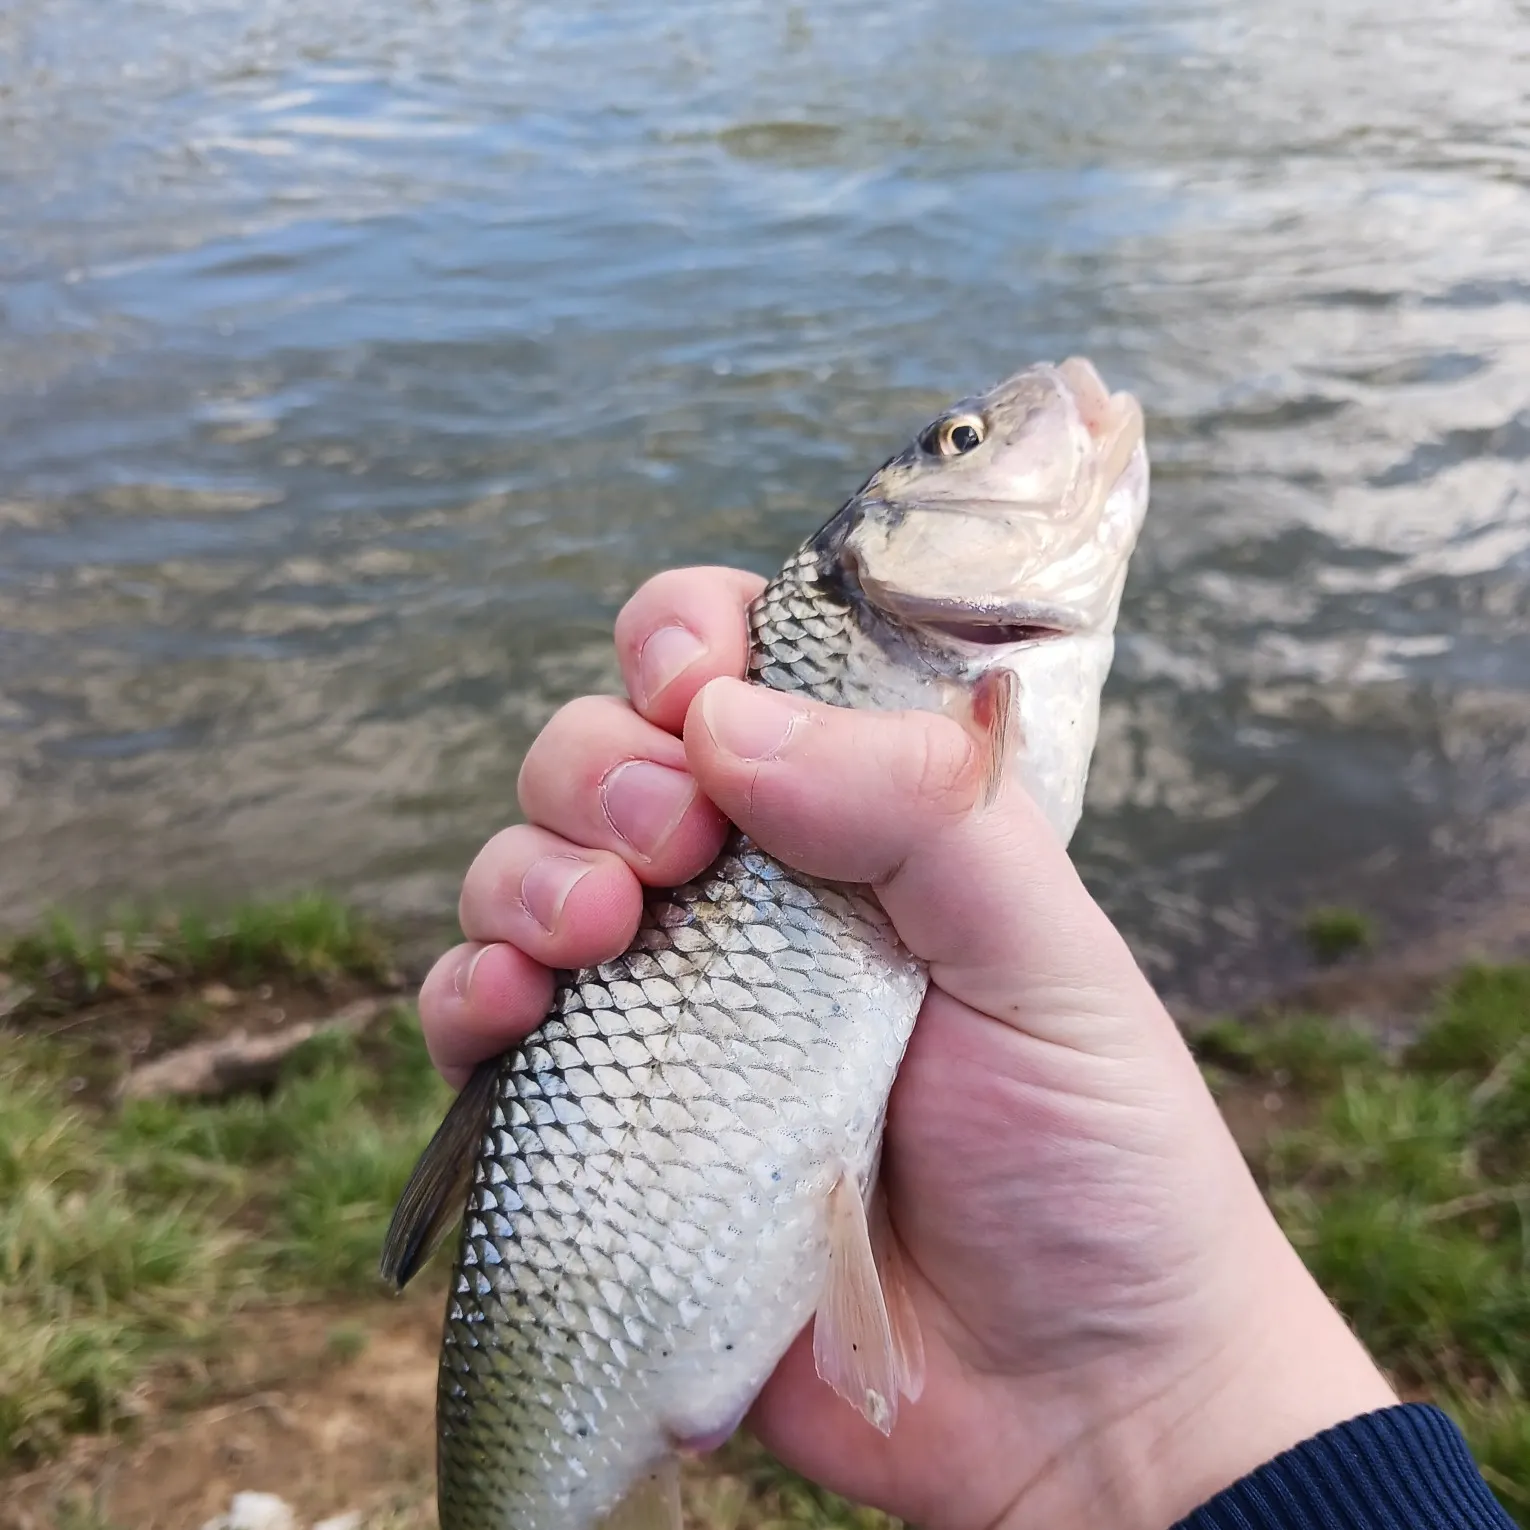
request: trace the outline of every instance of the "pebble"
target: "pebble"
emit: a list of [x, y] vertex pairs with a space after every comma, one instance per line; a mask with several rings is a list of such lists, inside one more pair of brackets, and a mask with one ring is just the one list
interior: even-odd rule
[[[299, 1530], [299, 1523], [293, 1509], [279, 1495], [248, 1491], [235, 1494], [227, 1511], [205, 1523], [200, 1530]], [[362, 1530], [364, 1515], [359, 1509], [330, 1516], [314, 1524], [310, 1530]]]
[[297, 1522], [292, 1508], [279, 1496], [267, 1493], [246, 1491], [235, 1494], [226, 1513], [206, 1522], [201, 1530], [297, 1530]]

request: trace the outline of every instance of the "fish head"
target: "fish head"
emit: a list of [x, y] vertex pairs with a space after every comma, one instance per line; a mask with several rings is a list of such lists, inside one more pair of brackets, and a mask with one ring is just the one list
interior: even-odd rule
[[904, 663], [968, 689], [987, 672], [1003, 667], [1014, 676], [1021, 701], [1016, 756], [1021, 776], [1065, 841], [1077, 823], [1098, 725], [1099, 695], [1113, 658], [1115, 625], [1129, 561], [1147, 510], [1149, 479], [1142, 410], [1130, 393], [1110, 393], [1089, 361], [1072, 357], [1059, 364], [1035, 365], [943, 412], [863, 485], [833, 529], [831, 555], [851, 596], [874, 613]]
[[840, 557], [866, 599], [888, 615], [971, 644], [990, 646], [1113, 629], [1129, 559], [1146, 510], [1148, 477], [1141, 408], [1129, 393], [1110, 394], [1089, 362], [1074, 357], [1060, 365], [1031, 366], [985, 394], [962, 401], [938, 417], [903, 451], [883, 465], [858, 494], [859, 509], [841, 544]]

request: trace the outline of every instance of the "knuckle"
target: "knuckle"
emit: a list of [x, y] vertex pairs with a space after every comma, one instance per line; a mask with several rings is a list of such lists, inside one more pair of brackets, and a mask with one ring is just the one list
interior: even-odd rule
[[450, 975], [468, 946], [460, 942], [441, 955], [428, 971], [420, 986], [418, 998], [418, 1010], [422, 1025], [429, 1032], [436, 1028], [441, 1018], [440, 1011], [441, 1002], [450, 986]]
[[606, 732], [632, 715], [630, 707], [626, 701], [611, 695], [589, 694], [574, 698], [558, 709], [539, 734], [539, 740], [550, 737], [555, 742], [568, 740]]
[[694, 580], [694, 570], [672, 569], [663, 571], [649, 578], [636, 590], [619, 611], [614, 628], [615, 639], [621, 648], [635, 648], [651, 629], [673, 618], [672, 609], [678, 604], [677, 599]]
[[458, 902], [459, 925], [469, 916], [474, 909], [497, 896], [515, 872], [522, 857], [518, 847], [526, 832], [525, 826], [512, 826], [497, 833], [480, 849], [465, 873]]
[[590, 754], [592, 741], [614, 736], [632, 714], [627, 703], [614, 696], [586, 695], [567, 702], [555, 712], [528, 746], [517, 775], [517, 794], [523, 811], [529, 811], [527, 792], [535, 792], [540, 785], [563, 786], [570, 780], [569, 764]]

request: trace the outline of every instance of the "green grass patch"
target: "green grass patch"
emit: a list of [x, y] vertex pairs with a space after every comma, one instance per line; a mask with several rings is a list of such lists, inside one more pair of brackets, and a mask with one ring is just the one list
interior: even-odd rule
[[13, 1036], [0, 1039], [0, 1416], [0, 1460], [27, 1461], [56, 1452], [70, 1432], [110, 1427], [132, 1388], [155, 1358], [215, 1342], [219, 1322], [243, 1305], [287, 1294], [376, 1291], [375, 1263], [396, 1196], [450, 1096], [429, 1067], [414, 1016], [400, 1007], [363, 1042], [336, 1036], [294, 1054], [274, 1091], [210, 1103], [134, 1102], [117, 1113], [86, 1110], [70, 1098], [68, 1050]]
[[1530, 1204], [1530, 974], [1519, 968], [1474, 968], [1463, 973], [1443, 991], [1435, 1014], [1416, 1044], [1395, 1061], [1336, 1038], [1328, 1051], [1305, 1037], [1297, 1044], [1240, 1027], [1219, 1027], [1202, 1055], [1216, 1066], [1259, 1074], [1272, 1058], [1302, 1079], [1307, 1105], [1305, 1125], [1272, 1136], [1256, 1164], [1276, 1212], [1307, 1264], [1380, 1362], [1406, 1387], [1433, 1397], [1459, 1420], [1500, 1499], [1523, 1526], [1530, 1523]]
[[357, 1359], [366, 1349], [370, 1338], [364, 1326], [354, 1323], [341, 1323], [333, 1326], [326, 1336], [326, 1344], [329, 1352], [337, 1361], [344, 1363]]
[[1256, 1077], [1277, 1087], [1293, 1087], [1301, 1091], [1321, 1090], [1337, 1084], [1348, 1069], [1379, 1064], [1381, 1053], [1372, 1037], [1325, 1017], [1309, 1015], [1285, 1015], [1251, 1023], [1232, 1019], [1219, 1020], [1201, 1030], [1191, 1040], [1200, 1061], [1233, 1074]]
[[76, 1005], [101, 996], [177, 984], [217, 981], [245, 983], [277, 976], [322, 981], [345, 976], [382, 982], [392, 970], [385, 942], [363, 917], [342, 903], [321, 894], [305, 894], [287, 900], [247, 902], [216, 918], [194, 910], [175, 913], [120, 910], [102, 928], [88, 927], [59, 912], [49, 917], [37, 930], [0, 944], [0, 973], [29, 993], [27, 1005], [47, 1009]]
[[1374, 922], [1360, 911], [1340, 906], [1326, 906], [1311, 910], [1302, 922], [1302, 933], [1312, 955], [1320, 962], [1329, 963], [1374, 946], [1376, 935]]
[[1460, 1071], [1483, 1074], [1530, 1051], [1530, 966], [1473, 966], [1458, 974], [1443, 992], [1434, 1021], [1410, 1050], [1408, 1061], [1417, 1068], [1435, 1071]]

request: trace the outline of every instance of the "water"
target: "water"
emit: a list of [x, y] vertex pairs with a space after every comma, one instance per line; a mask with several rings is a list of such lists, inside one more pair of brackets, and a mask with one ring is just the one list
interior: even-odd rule
[[717, 559], [768, 571], [915, 424], [946, 401], [1036, 358], [1082, 352], [1145, 402], [1157, 470], [1154, 506], [1132, 577], [1078, 859], [1153, 970], [1200, 994], [1230, 992], [1290, 959], [1292, 921], [1314, 901], [1360, 902], [1401, 932], [1523, 888], [1530, 826], [1530, 9], [1506, 0], [1180, 3], [698, 3], [393, 0], [324, 7], [298, 0], [13, 0], [0, 15], [0, 925], [129, 893], [212, 898], [319, 882], [389, 914], [446, 918], [474, 847], [513, 815], [516, 766], [531, 732], [567, 696], [615, 684], [608, 625], [626, 593], [661, 566]]

